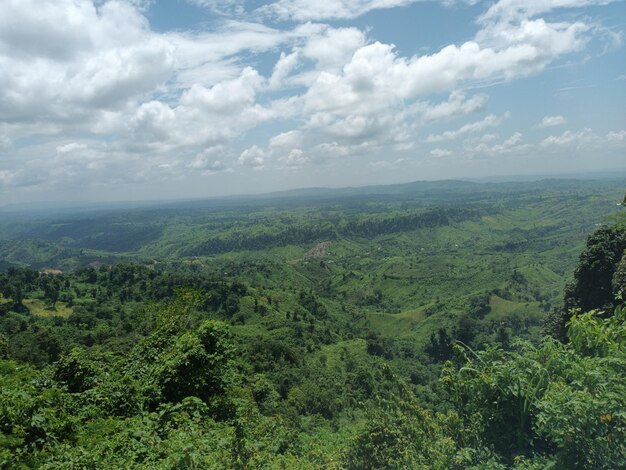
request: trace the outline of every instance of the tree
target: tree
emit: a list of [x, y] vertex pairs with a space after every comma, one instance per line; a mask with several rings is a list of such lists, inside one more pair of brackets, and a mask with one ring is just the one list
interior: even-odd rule
[[585, 311], [600, 309], [610, 314], [617, 305], [615, 294], [615, 278], [620, 283], [622, 269], [621, 264], [626, 248], [626, 224], [622, 222], [609, 226], [602, 226], [589, 237], [585, 248], [580, 256], [578, 265], [574, 273], [574, 281], [566, 287], [563, 308], [555, 310], [548, 315], [544, 328], [547, 333], [562, 341], [567, 340], [566, 329], [566, 324], [571, 316], [571, 309], [578, 309]]
[[23, 304], [24, 296], [24, 292], [23, 285], [17, 280], [11, 280], [7, 286], [5, 293], [6, 296], [12, 298], [13, 302], [12, 308], [16, 311], [21, 311], [25, 310], [25, 306]]
[[66, 387], [69, 392], [74, 393], [83, 392], [93, 387], [98, 383], [100, 374], [102, 369], [100, 365], [90, 357], [89, 352], [83, 349], [74, 348], [67, 354], [63, 356], [54, 366], [54, 379]]
[[458, 367], [448, 363], [442, 375], [442, 383], [448, 391], [457, 411], [467, 425], [479, 421], [483, 443], [494, 448], [507, 464], [522, 459], [534, 460], [538, 453], [544, 469], [548, 460], [554, 468], [601, 469], [626, 468], [626, 378], [626, 307], [618, 307], [612, 316], [605, 318], [596, 311], [574, 315], [568, 324], [569, 344], [563, 344], [549, 337], [538, 348], [526, 342], [518, 344], [518, 351], [508, 352], [497, 346], [481, 352], [466, 351], [465, 362]]
[[429, 344], [426, 347], [426, 351], [435, 361], [444, 361], [448, 359], [452, 356], [452, 339], [448, 333], [446, 328], [443, 327], [438, 329], [437, 334], [433, 332], [431, 335]]
[[56, 276], [53, 275], [43, 276], [43, 279], [42, 285], [44, 293], [44, 298], [48, 303], [50, 307], [54, 310], [57, 302], [59, 298], [61, 286], [61, 280]]
[[205, 400], [213, 396], [223, 393], [230, 380], [233, 371], [231, 363], [234, 351], [227, 325], [213, 320], [207, 320], [196, 331], [186, 332], [177, 337], [173, 343], [162, 352], [156, 361], [154, 372], [155, 381], [165, 400], [172, 402], [177, 402], [188, 396], [195, 396]]

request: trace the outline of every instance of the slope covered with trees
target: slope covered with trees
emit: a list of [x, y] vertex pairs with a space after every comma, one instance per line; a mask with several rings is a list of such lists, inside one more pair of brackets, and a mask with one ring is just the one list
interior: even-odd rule
[[[13, 262], [0, 276], [0, 466], [6, 468], [565, 468], [612, 469], [626, 466], [626, 311], [624, 307], [626, 222], [621, 215], [598, 227], [604, 213], [615, 213], [617, 193], [580, 195], [578, 208], [571, 209], [572, 190], [563, 194], [543, 193], [489, 203], [482, 196], [457, 212], [441, 212], [436, 208], [403, 208], [387, 201], [373, 211], [342, 206], [320, 210], [337, 237], [208, 256], [142, 259], [141, 250], [129, 254], [100, 252], [98, 262], [71, 270], [37, 269]], [[284, 226], [304, 215], [292, 206], [249, 224], [251, 230]], [[448, 217], [423, 225], [414, 223], [421, 215], [435, 212]]]

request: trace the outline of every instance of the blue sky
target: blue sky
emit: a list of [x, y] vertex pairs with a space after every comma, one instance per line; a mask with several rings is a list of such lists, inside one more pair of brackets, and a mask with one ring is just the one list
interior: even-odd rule
[[0, 3], [0, 204], [51, 200], [80, 201], [185, 198], [261, 192], [308, 186], [350, 186], [434, 179], [580, 172], [626, 168], [626, 59], [623, 34], [626, 21], [626, 3], [608, 0], [465, 0], [425, 1], [399, 0], [276, 0], [267, 2], [235, 0], [6, 0]]

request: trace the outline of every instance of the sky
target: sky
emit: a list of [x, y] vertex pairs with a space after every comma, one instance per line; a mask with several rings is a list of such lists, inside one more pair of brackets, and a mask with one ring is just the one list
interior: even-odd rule
[[267, 192], [302, 187], [340, 187], [452, 178], [472, 178], [507, 175], [579, 173], [626, 168], [626, 2], [614, 0], [269, 0], [0, 0], [0, 205], [41, 201], [102, 201], [194, 198]]

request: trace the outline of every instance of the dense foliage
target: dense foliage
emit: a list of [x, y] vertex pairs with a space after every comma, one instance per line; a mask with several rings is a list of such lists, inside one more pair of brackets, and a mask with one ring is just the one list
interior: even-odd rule
[[[567, 196], [545, 193], [529, 207], [485, 202], [484, 195], [476, 196], [477, 205], [420, 209], [395, 207], [388, 201], [375, 211], [345, 207], [327, 214], [333, 237], [286, 240], [284, 228], [301, 215], [292, 208], [258, 222], [260, 227], [274, 227], [274, 237], [263, 254], [230, 251], [218, 257], [142, 259], [141, 251], [107, 263], [108, 253], [99, 253], [99, 261], [68, 271], [11, 263], [0, 276], [0, 468], [521, 468], [613, 469], [626, 467], [626, 254], [624, 219], [599, 227], [584, 241], [597, 219], [554, 218], [568, 209]], [[578, 213], [601, 212], [592, 196], [575, 207]], [[56, 227], [64, 236], [89, 235]], [[216, 238], [229, 240], [230, 228]], [[574, 280], [565, 288], [568, 269]], [[238, 240], [255, 240], [253, 232]]]

